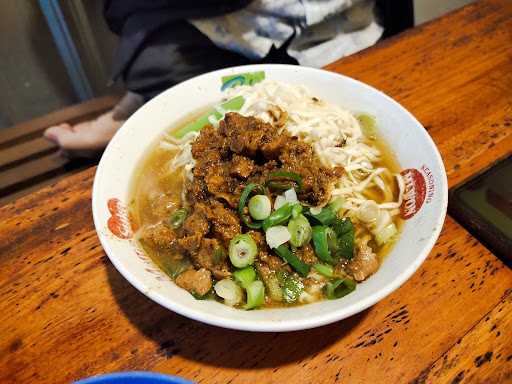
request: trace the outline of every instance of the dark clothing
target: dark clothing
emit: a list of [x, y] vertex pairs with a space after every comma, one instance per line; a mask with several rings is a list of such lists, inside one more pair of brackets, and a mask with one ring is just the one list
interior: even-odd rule
[[[221, 15], [241, 9], [249, 4], [252, 0], [105, 0], [104, 9], [105, 17], [110, 28], [113, 32], [119, 35], [133, 31], [134, 26], [141, 26], [145, 29], [150, 29], [172, 21], [196, 18], [212, 17]], [[149, 24], [145, 21], [153, 21]]]
[[[106, 0], [104, 9], [105, 17], [110, 29], [121, 37], [114, 61], [113, 80], [121, 78], [129, 91], [141, 94], [148, 100], [171, 86], [194, 76], [217, 69], [233, 66], [254, 63], [240, 54], [219, 48], [187, 21], [188, 18], [200, 18], [216, 16], [235, 11], [249, 4], [251, 0], [230, 0], [226, 1], [216, 0]], [[260, 62], [297, 64], [297, 61], [286, 53], [288, 43], [279, 49], [274, 49]]]

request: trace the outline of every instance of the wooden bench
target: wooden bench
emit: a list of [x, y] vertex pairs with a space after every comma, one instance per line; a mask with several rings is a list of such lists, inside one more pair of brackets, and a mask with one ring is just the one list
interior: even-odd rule
[[108, 95], [62, 109], [15, 126], [0, 130], [0, 206], [30, 192], [53, 183], [67, 175], [75, 173], [97, 163], [97, 160], [79, 159], [68, 159], [59, 155], [57, 146], [43, 137], [42, 133], [47, 127], [66, 122], [73, 124], [93, 118], [113, 107], [119, 99], [119, 95]]

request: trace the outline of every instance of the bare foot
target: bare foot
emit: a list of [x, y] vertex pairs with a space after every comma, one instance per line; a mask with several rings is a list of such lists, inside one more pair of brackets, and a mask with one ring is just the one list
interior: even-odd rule
[[99, 156], [117, 131], [128, 117], [132, 114], [143, 104], [143, 100], [141, 96], [134, 93], [128, 92], [113, 109], [101, 115], [93, 120], [80, 123], [73, 126], [67, 123], [63, 123], [59, 125], [47, 128], [44, 133], [44, 137], [54, 142], [60, 146], [62, 154], [69, 157], [84, 157], [95, 158]]
[[54, 142], [60, 146], [64, 155], [71, 157], [97, 157], [105, 148], [113, 136], [124, 122], [125, 120], [117, 121], [112, 118], [113, 110], [112, 110], [101, 115], [94, 120], [88, 121], [72, 126], [66, 123], [51, 127], [45, 130], [44, 137]]

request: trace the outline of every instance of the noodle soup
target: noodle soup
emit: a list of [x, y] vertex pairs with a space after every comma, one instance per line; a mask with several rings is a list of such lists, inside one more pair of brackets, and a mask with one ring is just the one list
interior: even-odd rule
[[[351, 293], [363, 281], [377, 271], [384, 255], [389, 251], [398, 237], [401, 225], [399, 210], [404, 188], [396, 161], [384, 142], [379, 138], [375, 122], [369, 115], [356, 115], [338, 106], [329, 104], [310, 94], [306, 88], [272, 81], [264, 81], [252, 87], [237, 87], [228, 91], [228, 100], [215, 109], [220, 118], [207, 118], [207, 125], [197, 125], [198, 119], [180, 125], [160, 138], [151, 149], [135, 177], [132, 194], [131, 213], [138, 239], [144, 249], [171, 279], [198, 299], [213, 299], [241, 309], [296, 305], [327, 299], [335, 299]], [[236, 110], [225, 108], [239, 97], [244, 103]]]

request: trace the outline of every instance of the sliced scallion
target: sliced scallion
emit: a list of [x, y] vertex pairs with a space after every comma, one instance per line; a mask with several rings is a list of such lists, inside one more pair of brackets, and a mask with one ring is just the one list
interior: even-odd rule
[[239, 234], [233, 238], [230, 242], [229, 247], [229, 257], [231, 262], [235, 267], [239, 268], [243, 268], [253, 263], [256, 255], [258, 251], [257, 246], [255, 242], [249, 234]]
[[213, 260], [215, 265], [217, 265], [224, 261], [226, 259], [227, 255], [227, 253], [224, 247], [222, 246], [218, 246], [220, 247], [215, 248], [213, 252]]
[[324, 206], [319, 213], [314, 213], [313, 214], [312, 209], [307, 210], [304, 214], [313, 219], [313, 221], [323, 225], [330, 225], [335, 221], [337, 217], [337, 213], [333, 208], [329, 206]]
[[280, 284], [278, 279], [275, 273], [273, 272], [272, 272], [264, 276], [262, 276], [263, 281], [264, 281], [269, 296], [271, 300], [280, 302], [283, 300], [283, 296]]
[[312, 237], [316, 255], [320, 260], [334, 265], [335, 261], [331, 254], [331, 250], [333, 242], [333, 234], [335, 238], [335, 234], [331, 228], [324, 226], [314, 226], [312, 229]]
[[176, 229], [182, 226], [187, 216], [188, 212], [185, 208], [181, 208], [181, 209], [176, 210], [170, 217], [168, 221], [169, 226], [174, 229]]
[[296, 247], [300, 247], [308, 243], [311, 239], [312, 233], [312, 229], [306, 217], [300, 214], [296, 217], [291, 219], [288, 224], [288, 230], [291, 236], [290, 241], [291, 244]]
[[256, 192], [264, 193], [264, 189], [261, 185], [253, 183], [248, 183], [242, 192], [239, 202], [238, 208], [238, 212], [244, 224], [250, 228], [255, 229], [261, 228], [261, 222], [251, 222], [249, 216], [244, 213], [244, 209], [248, 199], [250, 195], [253, 191], [258, 191]]
[[364, 135], [371, 139], [376, 139], [377, 135], [377, 129], [376, 125], [377, 125], [374, 117], [368, 114], [363, 113], [357, 116], [361, 129]]
[[303, 209], [301, 204], [295, 203], [292, 207], [292, 218], [296, 218], [297, 217], [301, 214]]
[[281, 245], [289, 241], [291, 237], [291, 235], [287, 227], [281, 225], [277, 225], [271, 227], [266, 230], [265, 236], [267, 244], [271, 249], [276, 248]]
[[292, 214], [293, 205], [286, 203], [278, 209], [271, 213], [269, 217], [268, 217], [263, 221], [262, 226], [265, 231], [269, 228], [287, 222]]
[[279, 195], [275, 198], [274, 205], [274, 210], [276, 210], [283, 206], [283, 205], [287, 203], [287, 202], [284, 196], [280, 195]]
[[298, 198], [296, 192], [294, 188], [290, 188], [284, 192], [284, 196], [287, 202], [294, 203], [298, 202]]
[[375, 235], [375, 239], [378, 245], [381, 246], [387, 242], [397, 233], [397, 229], [394, 223], [391, 223], [383, 228]]
[[322, 275], [326, 277], [331, 278], [334, 276], [334, 270], [332, 266], [328, 264], [317, 263], [313, 265], [313, 268]]
[[271, 213], [271, 202], [269, 198], [265, 195], [255, 195], [250, 198], [248, 205], [249, 213], [253, 219], [258, 220], [263, 220], [267, 218]]
[[234, 306], [241, 303], [243, 296], [242, 290], [240, 286], [230, 279], [226, 278], [219, 281], [215, 284], [214, 289], [216, 294], [223, 299], [224, 299], [224, 303], [230, 306]]
[[350, 219], [351, 218], [345, 218], [341, 219], [337, 219], [333, 225], [333, 229], [336, 234], [337, 242], [336, 257], [343, 257], [347, 259], [352, 259], [353, 255], [353, 251], [355, 239], [355, 229]]
[[290, 250], [287, 246], [283, 244], [276, 248], [275, 249], [276, 253], [292, 267], [296, 271], [302, 276], [305, 277], [309, 274], [310, 266], [302, 261], [292, 252]]
[[256, 308], [264, 304], [265, 296], [265, 288], [263, 283], [259, 280], [255, 280], [249, 284], [246, 288], [247, 298], [247, 302], [243, 309], [251, 309]]
[[301, 191], [303, 186], [302, 181], [302, 177], [298, 174], [293, 172], [285, 171], [278, 171], [269, 173], [269, 178], [267, 182], [270, 188], [273, 186], [278, 188], [283, 187], [286, 189], [290, 189], [285, 187], [287, 184], [285, 183], [280, 183], [275, 180], [289, 180], [295, 182], [297, 186], [297, 191]]
[[356, 283], [350, 279], [347, 278], [343, 279], [336, 279], [326, 284], [325, 289], [325, 294], [328, 299], [337, 299], [342, 297], [352, 292], [356, 289]]
[[237, 281], [243, 288], [247, 288], [247, 286], [251, 283], [256, 280], [256, 273], [254, 269], [250, 266], [241, 269], [234, 272], [233, 271], [233, 276], [236, 282]]
[[343, 197], [339, 196], [335, 198], [329, 203], [329, 207], [337, 214], [338, 213], [341, 208], [342, 210], [344, 203], [345, 205], [345, 200]]
[[278, 278], [280, 282], [282, 289], [282, 294], [284, 301], [288, 303], [292, 303], [296, 302], [299, 298], [304, 289], [304, 285], [302, 281], [295, 275], [284, 272], [280, 271], [282, 272], [278, 272]]

